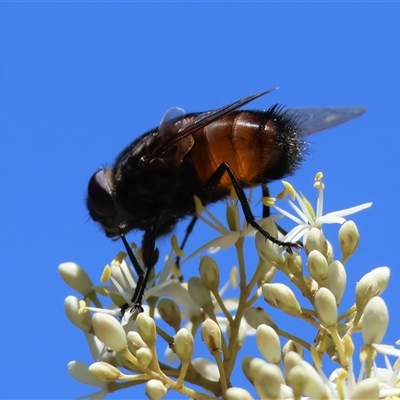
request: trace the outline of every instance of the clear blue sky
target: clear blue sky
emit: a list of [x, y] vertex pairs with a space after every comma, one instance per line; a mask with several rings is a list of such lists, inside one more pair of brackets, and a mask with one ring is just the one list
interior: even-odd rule
[[[75, 261], [84, 267], [96, 282], [104, 265], [123, 247], [109, 241], [88, 218], [84, 203], [87, 181], [93, 172], [106, 163], [110, 164], [122, 148], [138, 135], [157, 124], [170, 106], [179, 106], [188, 111], [200, 111], [221, 106], [250, 94], [277, 86], [281, 89], [254, 102], [252, 107], [265, 108], [276, 102], [289, 106], [333, 106], [360, 105], [368, 108], [367, 114], [352, 122], [312, 137], [309, 155], [300, 171], [290, 180], [298, 187], [314, 195], [310, 185], [316, 172], [324, 171], [328, 211], [373, 201], [373, 207], [354, 216], [362, 236], [358, 252], [348, 267], [349, 287], [372, 268], [387, 264], [392, 270], [391, 283], [383, 297], [391, 309], [391, 323], [385, 341], [392, 344], [399, 337], [398, 304], [399, 261], [397, 256], [400, 240], [396, 230], [399, 225], [399, 175], [400, 3], [222, 3], [0, 3], [0, 160], [2, 173], [0, 246], [2, 266], [2, 355], [0, 398], [73, 398], [92, 391], [68, 377], [66, 364], [73, 359], [90, 360], [82, 334], [67, 321], [63, 309], [64, 298], [72, 292], [58, 276], [57, 265], [65, 261]], [[140, 396], [144, 389], [139, 388], [129, 396]], [[349, 295], [342, 309], [353, 301]], [[139, 242], [140, 234], [129, 237]]]

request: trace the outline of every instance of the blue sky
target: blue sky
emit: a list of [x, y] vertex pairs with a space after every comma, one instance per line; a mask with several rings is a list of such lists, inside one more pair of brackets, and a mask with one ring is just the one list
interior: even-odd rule
[[[383, 296], [391, 311], [391, 323], [384, 342], [393, 343], [399, 335], [397, 282], [400, 278], [397, 255], [400, 240], [396, 230], [399, 225], [399, 147], [398, 98], [400, 91], [399, 21], [400, 5], [396, 3], [220, 3], [0, 3], [0, 113], [2, 189], [0, 247], [3, 272], [1, 298], [3, 322], [1, 332], [3, 356], [0, 398], [73, 398], [92, 391], [68, 377], [66, 365], [72, 359], [91, 361], [82, 335], [67, 321], [63, 309], [64, 298], [72, 292], [59, 277], [57, 267], [60, 262], [74, 261], [83, 266], [96, 282], [104, 265], [122, 248], [120, 242], [110, 242], [88, 218], [84, 203], [87, 182], [93, 172], [105, 164], [111, 164], [122, 148], [141, 133], [157, 125], [165, 111], [173, 105], [189, 111], [200, 111], [219, 107], [248, 95], [278, 86], [279, 90], [254, 102], [252, 108], [266, 108], [275, 103], [291, 106], [335, 106], [358, 105], [369, 108], [364, 116], [347, 124], [311, 137], [309, 156], [291, 182], [311, 197], [315, 194], [311, 187], [315, 173], [322, 170], [325, 178], [328, 211], [373, 201], [373, 208], [353, 216], [361, 234], [361, 242], [357, 254], [348, 265], [349, 294], [342, 309], [352, 304], [352, 288], [360, 277], [375, 267], [386, 265], [392, 270], [391, 283]], [[130, 397], [142, 397], [143, 387], [130, 392]], [[139, 243], [140, 233], [129, 237]], [[281, 187], [277, 184], [271, 187], [275, 194]], [[123, 394], [114, 394], [109, 398], [122, 398]], [[202, 228], [198, 227], [197, 235], [201, 240]]]

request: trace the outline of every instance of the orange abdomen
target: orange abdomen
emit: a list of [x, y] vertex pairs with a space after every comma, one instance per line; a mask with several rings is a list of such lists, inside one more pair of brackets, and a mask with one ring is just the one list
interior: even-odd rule
[[[288, 158], [292, 146], [291, 139], [294, 132], [287, 133], [269, 111], [236, 111], [226, 115], [193, 134], [195, 143], [190, 153], [194, 166], [201, 181], [206, 184], [214, 172], [224, 161], [229, 164], [242, 186], [247, 187], [255, 186], [268, 181], [281, 178], [288, 170]], [[228, 174], [224, 174], [217, 188], [224, 189], [230, 189], [232, 184]]]

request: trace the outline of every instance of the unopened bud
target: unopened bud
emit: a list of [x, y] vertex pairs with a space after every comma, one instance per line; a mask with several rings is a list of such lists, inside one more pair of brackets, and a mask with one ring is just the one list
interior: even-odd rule
[[268, 364], [263, 360], [259, 358], [254, 358], [249, 356], [245, 356], [242, 361], [242, 370], [247, 379], [252, 383], [254, 383], [254, 376], [257, 371], [263, 366]]
[[313, 250], [317, 250], [324, 255], [326, 255], [328, 247], [327, 242], [321, 230], [315, 227], [311, 228], [306, 237], [305, 242], [305, 250], [307, 255]]
[[294, 352], [303, 357], [304, 351], [303, 347], [299, 344], [291, 340], [290, 340], [283, 346], [282, 353], [282, 358], [286, 358], [284, 357], [290, 352]]
[[275, 364], [279, 363], [281, 358], [281, 350], [279, 337], [273, 328], [269, 326], [263, 324], [258, 326], [256, 333], [256, 342], [258, 349], [264, 358], [269, 362]]
[[[255, 246], [258, 253], [261, 259], [268, 262], [274, 262], [281, 265], [285, 260], [283, 254], [279, 250], [279, 246], [270, 240], [266, 239], [264, 235], [257, 231], [255, 237]], [[263, 229], [270, 233], [272, 237], [276, 238], [278, 234], [276, 226], [273, 222], [268, 219], [263, 221], [262, 226]]]
[[237, 387], [231, 387], [226, 390], [225, 395], [226, 400], [253, 400], [253, 397], [244, 389]]
[[201, 258], [199, 269], [200, 276], [206, 288], [213, 292], [217, 292], [219, 284], [219, 271], [218, 266], [214, 259], [208, 256], [205, 256]]
[[306, 384], [304, 388], [304, 394], [312, 398], [319, 399], [326, 398], [330, 398], [327, 394], [327, 390], [323, 381], [319, 374], [310, 364], [303, 360], [302, 365], [305, 368]]
[[206, 345], [208, 349], [212, 352], [221, 351], [222, 346], [221, 337], [221, 331], [218, 324], [208, 317], [202, 324], [201, 332], [202, 338]]
[[334, 296], [330, 290], [322, 286], [318, 291], [315, 296], [315, 307], [318, 315], [323, 324], [328, 327], [333, 326], [337, 324], [337, 307], [336, 300]]
[[154, 320], [154, 319], [142, 312], [137, 316], [136, 321], [136, 325], [139, 333], [141, 337], [144, 341], [146, 343], [150, 346], [154, 344], [156, 340], [156, 326]]
[[105, 345], [109, 347], [117, 353], [122, 351], [127, 348], [127, 339], [126, 334], [123, 328], [119, 322], [112, 316], [108, 314], [99, 313], [95, 313], [92, 318], [93, 328], [96, 335]]
[[220, 380], [220, 373], [218, 367], [216, 363], [204, 358], [197, 358], [192, 360], [192, 365], [197, 372], [204, 378], [210, 380], [208, 381], [217, 382]]
[[324, 286], [330, 290], [334, 295], [336, 300], [336, 304], [339, 305], [344, 293], [346, 286], [347, 278], [345, 269], [343, 265], [340, 261], [335, 260], [330, 263], [328, 267], [328, 272], [326, 280]]
[[188, 291], [193, 300], [196, 304], [202, 308], [212, 305], [212, 299], [211, 294], [209, 289], [207, 289], [204, 283], [201, 278], [195, 277], [191, 277], [188, 282]]
[[167, 298], [163, 298], [158, 301], [157, 308], [162, 319], [169, 325], [177, 332], [180, 328], [181, 322], [181, 314], [178, 305], [172, 300]]
[[328, 262], [328, 264], [332, 262], [334, 259], [334, 255], [333, 248], [330, 242], [328, 240], [327, 242], [327, 250], [326, 254], [324, 254]]
[[356, 290], [355, 288], [356, 296], [356, 305], [358, 312], [362, 312], [365, 306], [370, 299], [378, 294], [379, 294], [379, 289], [377, 281], [374, 274], [366, 273], [360, 280], [356, 285]]
[[278, 366], [271, 364], [264, 364], [253, 371], [254, 385], [261, 399], [278, 399], [279, 397], [281, 384], [285, 383], [284, 382], [281, 372]]
[[307, 264], [308, 270], [310, 274], [313, 279], [320, 283], [326, 279], [328, 272], [328, 264], [326, 259], [322, 253], [318, 250], [312, 250], [308, 255], [308, 260]]
[[365, 307], [362, 322], [362, 331], [363, 339], [365, 344], [380, 343], [385, 335], [388, 325], [389, 319], [387, 306], [382, 298], [376, 296], [369, 301]]
[[356, 386], [352, 389], [349, 400], [353, 400], [366, 399], [377, 400], [381, 397], [379, 393], [380, 391], [380, 384], [378, 378], [367, 378], [356, 384]]
[[129, 331], [127, 334], [127, 339], [132, 345], [135, 350], [135, 351], [143, 347], [148, 347], [146, 343], [143, 340], [138, 332], [134, 331]]
[[152, 360], [153, 356], [152, 351], [147, 347], [140, 347], [136, 352], [136, 357], [140, 365], [140, 366], [145, 368], [149, 365]]
[[306, 385], [307, 379], [306, 372], [304, 366], [300, 364], [301, 365], [297, 365], [290, 369], [290, 370], [287, 374], [287, 382], [292, 389], [294, 394], [294, 398], [301, 398], [301, 396], [304, 392]]
[[390, 270], [388, 267], [384, 266], [382, 267], [378, 267], [369, 272], [375, 277], [379, 290], [379, 296], [383, 293], [387, 286], [389, 282], [390, 276]]
[[247, 307], [244, 312], [244, 316], [247, 322], [252, 328], [257, 329], [257, 327], [261, 324], [265, 324], [270, 326], [274, 325], [274, 322], [270, 316], [260, 307]]
[[192, 335], [186, 328], [181, 328], [175, 336], [174, 341], [174, 347], [176, 355], [178, 356], [182, 363], [189, 363], [192, 358], [194, 346], [194, 340]]
[[294, 294], [289, 287], [283, 284], [277, 283], [267, 283], [262, 286], [262, 290], [265, 300], [271, 305], [275, 307], [283, 310], [288, 313], [292, 315], [297, 315], [301, 314], [301, 308]]
[[67, 316], [71, 323], [80, 329], [86, 332], [90, 332], [92, 329], [92, 323], [91, 318], [89, 313], [85, 312], [83, 313], [79, 312], [80, 307], [79, 304], [80, 300], [74, 296], [68, 296], [65, 300], [64, 305], [65, 311]]
[[75, 263], [71, 262], [67, 262], [59, 265], [58, 270], [62, 278], [67, 284], [85, 297], [86, 297], [93, 292], [93, 283], [88, 275], [80, 266]]
[[119, 378], [121, 374], [119, 370], [113, 366], [105, 362], [98, 362], [91, 364], [89, 367], [89, 372], [98, 380], [104, 382], [112, 382], [118, 379], [120, 379]]
[[286, 264], [289, 271], [295, 276], [301, 276], [303, 271], [302, 263], [302, 259], [300, 255], [298, 253], [294, 253], [292, 254], [288, 254], [286, 258]]
[[298, 353], [293, 351], [288, 351], [283, 358], [283, 363], [286, 375], [288, 374], [291, 369], [297, 365], [301, 365], [303, 361], [303, 359]]
[[356, 249], [358, 245], [360, 236], [357, 227], [353, 221], [349, 220], [342, 225], [339, 230], [339, 241], [344, 260], [353, 254]]
[[159, 400], [163, 398], [166, 394], [167, 393], [167, 389], [164, 385], [162, 381], [154, 379], [150, 379], [146, 384], [146, 388], [145, 392], [149, 399], [152, 400]]

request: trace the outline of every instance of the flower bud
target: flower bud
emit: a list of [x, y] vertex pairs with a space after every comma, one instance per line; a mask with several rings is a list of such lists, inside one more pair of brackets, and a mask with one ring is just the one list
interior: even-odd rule
[[208, 317], [202, 324], [201, 332], [202, 338], [206, 345], [208, 349], [212, 352], [221, 351], [222, 346], [221, 337], [221, 331], [218, 324]]
[[356, 249], [358, 245], [360, 236], [357, 227], [352, 220], [347, 221], [340, 227], [338, 237], [339, 235], [339, 241], [344, 260], [353, 254]]
[[256, 329], [261, 324], [265, 324], [270, 326], [274, 325], [274, 323], [271, 317], [260, 307], [249, 307], [245, 309], [244, 313], [244, 317], [249, 325], [253, 328]]
[[242, 361], [242, 369], [244, 373], [244, 374], [249, 381], [249, 382], [254, 383], [254, 376], [258, 369], [259, 369], [264, 365], [268, 365], [265, 361], [259, 358], [254, 358], [249, 356], [245, 356]]
[[322, 286], [318, 291], [315, 297], [315, 307], [318, 315], [321, 321], [326, 327], [333, 326], [337, 325], [337, 309], [336, 300], [334, 296], [330, 290]]
[[91, 364], [89, 367], [89, 372], [98, 380], [104, 382], [112, 382], [118, 379], [120, 379], [119, 378], [121, 374], [119, 370], [113, 366], [105, 362], [98, 362]]
[[213, 382], [218, 382], [220, 379], [220, 373], [217, 364], [207, 359], [203, 358], [197, 358], [191, 361], [194, 368], [197, 372], [201, 374], [201, 376]]
[[127, 341], [126, 334], [123, 328], [119, 322], [115, 318], [108, 314], [99, 313], [95, 313], [92, 318], [93, 328], [96, 335], [105, 345], [109, 347], [113, 350], [117, 352], [121, 352], [127, 348]]
[[190, 363], [193, 353], [194, 345], [194, 340], [192, 335], [186, 328], [181, 328], [175, 336], [174, 343], [174, 349], [176, 354], [179, 358], [182, 363]]
[[307, 255], [313, 250], [317, 250], [324, 255], [328, 254], [327, 253], [328, 245], [326, 240], [321, 230], [315, 227], [314, 227], [309, 230], [309, 231], [305, 239], [305, 250]]
[[367, 378], [356, 384], [356, 386], [352, 389], [349, 400], [354, 400], [365, 399], [378, 400], [380, 397], [379, 393], [380, 391], [380, 386], [379, 382], [377, 378]]
[[135, 350], [135, 351], [143, 347], [148, 347], [141, 337], [138, 332], [133, 331], [129, 331], [127, 334], [127, 338], [128, 342], [132, 343], [132, 345]]
[[256, 342], [258, 349], [264, 358], [269, 362], [275, 364], [279, 363], [281, 358], [281, 350], [279, 337], [273, 328], [269, 326], [263, 324], [258, 326], [256, 333]]
[[67, 316], [71, 323], [80, 329], [86, 332], [90, 332], [92, 329], [92, 323], [91, 318], [89, 313], [79, 313], [79, 299], [74, 296], [68, 296], [65, 300], [64, 305], [65, 311]]
[[265, 300], [271, 305], [275, 307], [283, 310], [287, 313], [293, 315], [297, 315], [301, 314], [301, 308], [294, 294], [289, 287], [283, 284], [277, 283], [273, 283], [271, 284], [267, 283], [262, 286], [262, 290]]
[[303, 361], [301, 365], [305, 368], [306, 384], [304, 388], [304, 392], [303, 393], [312, 398], [319, 399], [326, 398], [330, 398], [327, 394], [327, 390], [323, 381], [321, 377], [318, 373], [310, 364], [305, 361]]
[[152, 360], [153, 356], [152, 351], [147, 347], [140, 347], [136, 352], [136, 357], [140, 365], [140, 366], [145, 368], [148, 367], [148, 366]]
[[390, 276], [390, 270], [388, 267], [382, 266], [384, 267], [378, 267], [369, 272], [375, 277], [379, 290], [379, 296], [383, 293], [387, 286], [389, 282]]
[[280, 387], [284, 382], [281, 372], [278, 366], [271, 364], [267, 364], [265, 363], [258, 368], [253, 371], [254, 385], [261, 399], [278, 399], [280, 392]]
[[328, 262], [328, 264], [332, 262], [334, 259], [334, 254], [332, 246], [330, 242], [328, 240], [327, 242], [327, 250], [326, 254], [324, 254]]
[[307, 264], [308, 270], [312, 278], [316, 280], [319, 284], [326, 279], [328, 272], [328, 264], [326, 259], [320, 251], [316, 250], [312, 250], [308, 255], [308, 262]]
[[201, 258], [199, 269], [200, 276], [206, 288], [213, 292], [217, 292], [219, 284], [219, 271], [218, 266], [214, 259], [208, 256], [205, 256]]
[[154, 379], [150, 379], [146, 384], [146, 388], [145, 392], [149, 399], [152, 400], [159, 400], [163, 398], [166, 394], [167, 393], [167, 389], [164, 385], [162, 381]]
[[88, 366], [84, 363], [77, 361], [72, 361], [68, 363], [68, 372], [71, 377], [82, 383], [90, 385], [96, 387], [104, 388], [106, 383], [101, 382], [95, 378], [93, 376], [89, 371]]
[[294, 394], [294, 398], [301, 398], [301, 395], [304, 393], [306, 385], [307, 379], [306, 372], [304, 366], [300, 364], [301, 365], [296, 365], [292, 368], [290, 370], [287, 374], [286, 380], [289, 385], [292, 389]]
[[366, 305], [364, 311], [362, 322], [362, 331], [363, 339], [365, 344], [380, 343], [385, 335], [388, 325], [389, 319], [387, 306], [382, 298], [376, 296], [371, 299]]
[[138, 331], [138, 332], [145, 343], [150, 346], [155, 344], [156, 338], [156, 326], [154, 320], [154, 319], [142, 312], [137, 316], [136, 320], [136, 324]]
[[163, 298], [158, 301], [157, 308], [162, 319], [175, 330], [176, 333], [179, 329], [181, 324], [181, 314], [178, 305], [172, 300], [167, 298]]
[[301, 276], [303, 271], [302, 263], [302, 259], [300, 255], [298, 253], [294, 253], [292, 254], [288, 254], [286, 258], [286, 264], [289, 271], [295, 276]]
[[302, 357], [296, 352], [290, 351], [285, 354], [285, 355], [283, 359], [283, 363], [286, 375], [288, 375], [289, 371], [294, 367], [297, 365], [302, 365], [303, 360]]
[[336, 304], [339, 305], [344, 293], [346, 285], [347, 279], [346, 273], [345, 269], [343, 265], [340, 261], [335, 260], [330, 263], [328, 267], [328, 272], [324, 286], [330, 290], [334, 295], [336, 300]]
[[303, 347], [299, 344], [291, 340], [290, 340], [283, 346], [282, 353], [282, 358], [285, 358], [286, 356], [289, 352], [293, 352], [297, 353], [301, 357], [303, 357], [304, 351]]
[[226, 390], [225, 395], [226, 400], [253, 400], [253, 397], [244, 389], [237, 387], [231, 387]]
[[67, 262], [59, 265], [58, 270], [62, 278], [67, 284], [85, 297], [86, 297], [93, 292], [93, 283], [88, 275], [80, 266], [75, 263], [71, 262]]
[[191, 277], [188, 282], [188, 291], [193, 300], [196, 304], [202, 308], [212, 305], [212, 299], [210, 291], [206, 287], [204, 283], [201, 278], [195, 277]]
[[360, 280], [356, 285], [356, 305], [358, 312], [362, 312], [365, 306], [370, 299], [375, 296], [379, 293], [379, 289], [377, 281], [374, 275], [375, 274], [367, 273]]
[[87, 342], [90, 352], [93, 359], [99, 361], [103, 361], [115, 366], [117, 365], [116, 360], [116, 355], [114, 351], [108, 347], [105, 348], [104, 343], [100, 341], [98, 337], [94, 334], [85, 332], [85, 338]]
[[256, 249], [261, 259], [267, 262], [273, 262], [277, 264], [282, 264], [285, 260], [283, 255], [279, 251], [279, 246], [264, 237], [261, 233], [257, 232], [256, 234], [255, 241]]

